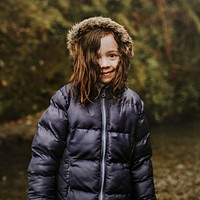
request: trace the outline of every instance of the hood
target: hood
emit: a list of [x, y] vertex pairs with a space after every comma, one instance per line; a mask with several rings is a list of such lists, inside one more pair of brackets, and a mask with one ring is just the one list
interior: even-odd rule
[[72, 26], [71, 31], [70, 29], [67, 35], [67, 47], [69, 50], [71, 55], [73, 56], [75, 53], [75, 47], [78, 41], [82, 36], [83, 35], [93, 29], [98, 28], [109, 29], [118, 35], [118, 36], [124, 44], [125, 45], [127, 50], [127, 54], [131, 57], [133, 56], [133, 44], [132, 39], [129, 35], [125, 28], [121, 25], [114, 21], [109, 18], [99, 16], [97, 17], [92, 17], [84, 20]]

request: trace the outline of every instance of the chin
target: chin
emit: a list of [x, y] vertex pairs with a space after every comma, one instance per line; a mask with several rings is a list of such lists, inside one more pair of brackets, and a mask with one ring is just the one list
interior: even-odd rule
[[113, 82], [114, 77], [109, 77], [105, 78], [105, 77], [101, 79], [100, 78], [101, 83], [105, 85], [107, 85], [111, 84], [112, 80]]
[[112, 80], [101, 80], [101, 83], [105, 85], [109, 85], [110, 84]]

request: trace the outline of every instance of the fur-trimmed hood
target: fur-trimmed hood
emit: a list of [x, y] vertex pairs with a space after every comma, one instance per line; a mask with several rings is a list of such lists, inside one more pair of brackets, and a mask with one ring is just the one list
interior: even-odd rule
[[109, 29], [119, 36], [119, 37], [126, 47], [127, 49], [127, 53], [131, 58], [133, 55], [133, 44], [132, 39], [126, 30], [123, 26], [114, 21], [109, 18], [99, 16], [97, 17], [92, 17], [84, 20], [72, 26], [71, 31], [70, 29], [67, 35], [67, 47], [69, 50], [72, 56], [74, 56], [75, 52], [75, 46], [82, 35], [83, 35], [93, 29], [98, 28]]

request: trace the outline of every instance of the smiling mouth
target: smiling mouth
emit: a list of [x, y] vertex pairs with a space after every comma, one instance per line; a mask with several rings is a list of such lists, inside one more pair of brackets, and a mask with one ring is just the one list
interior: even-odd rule
[[114, 70], [110, 70], [112, 71], [102, 72], [101, 71], [101, 75], [106, 76], [111, 74]]

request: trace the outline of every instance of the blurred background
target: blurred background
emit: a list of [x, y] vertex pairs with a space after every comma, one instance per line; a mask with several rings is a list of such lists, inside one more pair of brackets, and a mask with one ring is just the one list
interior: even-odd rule
[[140, 95], [146, 104], [148, 117], [152, 128], [153, 161], [156, 191], [158, 200], [200, 200], [200, 88], [200, 0], [122, 0], [10, 0], [0, 1], [0, 163], [0, 199], [9, 200], [7, 199], [21, 200], [26, 199], [27, 189], [27, 176], [26, 171], [31, 154], [31, 141], [36, 131], [38, 119], [49, 104], [49, 99], [56, 90], [66, 83], [71, 73], [71, 59], [66, 48], [66, 33], [73, 24], [91, 16], [102, 16], [109, 17], [125, 26], [134, 41], [135, 54], [128, 78], [128, 85]]

